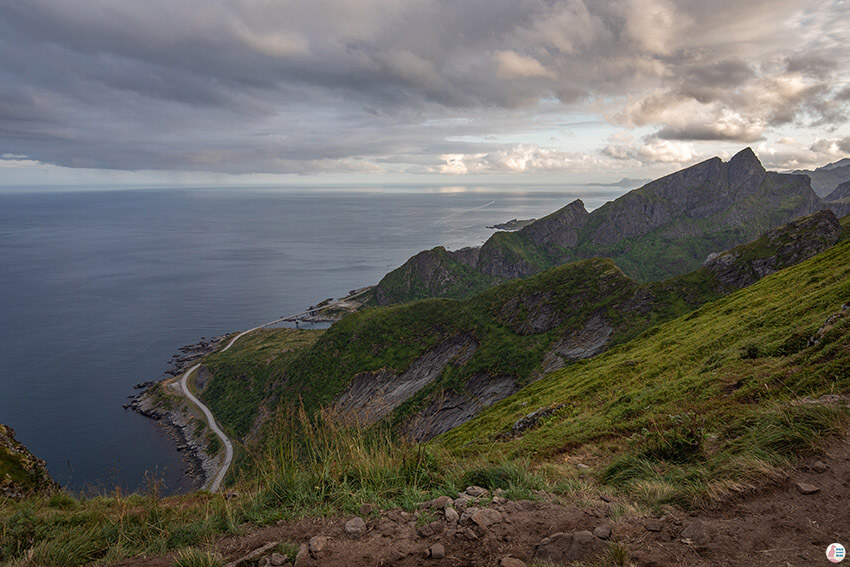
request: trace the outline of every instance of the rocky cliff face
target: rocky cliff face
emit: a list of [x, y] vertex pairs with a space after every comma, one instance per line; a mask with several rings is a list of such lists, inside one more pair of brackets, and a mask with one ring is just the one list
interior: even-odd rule
[[747, 286], [785, 267], [796, 264], [825, 250], [837, 242], [841, 233], [841, 226], [835, 214], [829, 210], [824, 210], [814, 214], [798, 219], [769, 232], [756, 241], [718, 254], [711, 254], [702, 267], [716, 278], [719, 290], [727, 293]]
[[[698, 268], [708, 254], [747, 242], [767, 230], [801, 216], [810, 214], [827, 207], [812, 189], [808, 176], [767, 172], [752, 150], [748, 148], [738, 153], [728, 162], [713, 158], [654, 181], [588, 213], [580, 199], [516, 232], [497, 232], [480, 248], [447, 253], [444, 249], [436, 249], [418, 254], [397, 270], [387, 275], [376, 287], [378, 304], [391, 304], [430, 296], [467, 297], [489, 285], [538, 273], [557, 265], [584, 258], [609, 257], [628, 275], [640, 281], [660, 280]], [[832, 206], [840, 213], [845, 205], [837, 202]]]
[[42, 493], [50, 493], [60, 490], [59, 485], [50, 477], [44, 461], [36, 457], [21, 443], [15, 439], [15, 433], [13, 429], [5, 425], [0, 424], [0, 496], [13, 499], [20, 499], [33, 494]]

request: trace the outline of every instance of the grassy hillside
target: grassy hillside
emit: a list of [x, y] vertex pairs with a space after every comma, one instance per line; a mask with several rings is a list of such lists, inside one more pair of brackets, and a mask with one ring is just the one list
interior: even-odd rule
[[[684, 498], [689, 490], [702, 495], [734, 482], [746, 482], [747, 474], [781, 463], [785, 457], [812, 450], [818, 434], [838, 431], [844, 422], [846, 398], [838, 405], [799, 403], [805, 397], [850, 394], [850, 309], [842, 309], [850, 299], [850, 241], [844, 240], [833, 248], [797, 266], [786, 269], [728, 297], [705, 305], [688, 315], [655, 327], [633, 340], [592, 359], [570, 365], [529, 386], [439, 439], [439, 444], [457, 456], [486, 454], [493, 460], [532, 456], [535, 460], [591, 454], [605, 463], [611, 452], [622, 453], [628, 438], [638, 449], [615, 458], [602, 477], [613, 484], [665, 493], [671, 498]], [[512, 427], [523, 417], [544, 407], [553, 410], [535, 426], [513, 435]], [[812, 336], [820, 338], [810, 346]]]

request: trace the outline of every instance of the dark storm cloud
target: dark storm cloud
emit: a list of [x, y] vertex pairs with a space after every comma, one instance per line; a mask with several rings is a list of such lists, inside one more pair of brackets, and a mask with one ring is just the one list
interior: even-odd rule
[[[80, 167], [298, 173], [439, 167], [450, 153], [466, 155], [458, 162], [469, 170], [527, 168], [587, 167], [592, 158], [527, 146], [511, 148], [459, 139], [557, 128], [567, 111], [602, 113], [618, 126], [655, 128], [657, 140], [759, 140], [767, 128], [785, 124], [837, 125], [845, 121], [848, 18], [843, 3], [776, 0], [749, 3], [651, 0], [475, 0], [452, 2], [433, 0], [265, 1], [255, 0], [118, 2], [114, 0], [32, 0], [0, 4], [0, 152], [26, 156], [43, 162]], [[669, 162], [672, 145], [658, 143], [641, 154]]]

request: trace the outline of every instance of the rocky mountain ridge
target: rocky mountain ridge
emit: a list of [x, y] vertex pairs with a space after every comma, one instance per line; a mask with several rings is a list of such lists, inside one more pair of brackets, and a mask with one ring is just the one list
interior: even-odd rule
[[503, 281], [528, 276], [567, 262], [599, 256], [611, 258], [628, 275], [640, 281], [660, 280], [698, 268], [709, 254], [747, 242], [770, 228], [829, 207], [812, 189], [808, 176], [766, 171], [752, 150], [747, 147], [727, 162], [714, 158], [650, 182], [589, 213], [580, 199], [516, 232], [496, 232], [479, 248], [450, 252], [441, 247], [419, 253], [399, 268], [386, 275], [376, 287], [375, 298], [378, 304], [385, 305], [429, 297], [464, 298]]

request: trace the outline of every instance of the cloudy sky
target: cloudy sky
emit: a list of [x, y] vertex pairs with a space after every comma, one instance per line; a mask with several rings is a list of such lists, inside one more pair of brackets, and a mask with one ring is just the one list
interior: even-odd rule
[[618, 180], [621, 176], [652, 177], [715, 155], [726, 156], [749, 144], [769, 167], [780, 169], [818, 166], [850, 155], [850, 0], [797, 1], [667, 0], [86, 0], [6, 0], [0, 3], [0, 185], [114, 182], [385, 182], [504, 180], [509, 182]]

